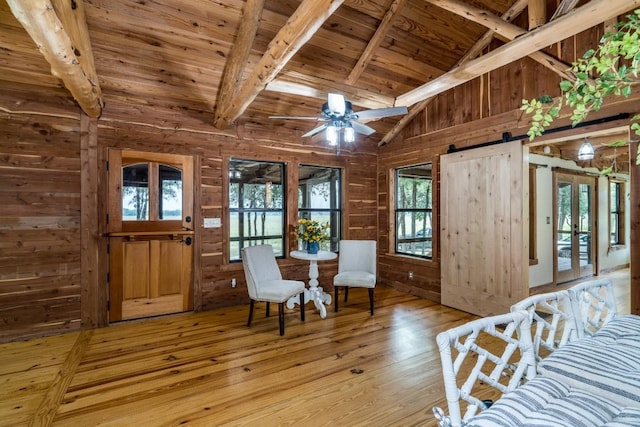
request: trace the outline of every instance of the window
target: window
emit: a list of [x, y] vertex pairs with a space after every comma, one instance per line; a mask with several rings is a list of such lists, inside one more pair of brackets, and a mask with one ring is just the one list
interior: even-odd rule
[[182, 171], [175, 167], [152, 162], [150, 163], [140, 163], [124, 166], [122, 170], [122, 220], [129, 221], [182, 220]]
[[329, 242], [323, 242], [323, 250], [337, 251], [340, 239], [341, 219], [341, 170], [337, 168], [303, 165], [299, 165], [298, 197], [298, 217], [316, 220], [321, 223], [329, 223], [329, 232], [330, 238]]
[[122, 167], [122, 180], [123, 184], [122, 197], [122, 219], [133, 221], [149, 221], [148, 211], [149, 193], [149, 165], [145, 163]]
[[396, 253], [431, 259], [432, 251], [432, 163], [418, 165], [396, 169], [395, 174], [395, 207]]
[[284, 200], [285, 191], [284, 184], [284, 164], [267, 162], [233, 159], [229, 160], [229, 252], [231, 261], [240, 260], [240, 252], [243, 247], [264, 244], [272, 245], [276, 256], [284, 256], [285, 217]]
[[609, 187], [610, 196], [609, 201], [609, 207], [610, 217], [609, 222], [610, 242], [610, 246], [623, 245], [625, 244], [625, 232], [624, 228], [625, 220], [624, 212], [625, 208], [625, 200], [624, 196], [625, 188], [625, 183], [621, 181], [609, 180]]
[[537, 165], [530, 164], [528, 169], [529, 177], [529, 257], [530, 263], [536, 262], [537, 258], [537, 184]]

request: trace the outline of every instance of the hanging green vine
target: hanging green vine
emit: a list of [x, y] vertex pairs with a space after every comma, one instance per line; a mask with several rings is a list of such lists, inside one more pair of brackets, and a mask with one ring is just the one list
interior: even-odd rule
[[[572, 64], [571, 70], [576, 77], [575, 82], [563, 80], [560, 84], [562, 95], [555, 99], [548, 95], [544, 95], [537, 99], [522, 101], [521, 109], [532, 116], [531, 127], [527, 133], [531, 141], [540, 136], [559, 114], [565, 105], [572, 109], [571, 119], [574, 126], [584, 120], [591, 111], [598, 111], [608, 97], [619, 96], [630, 97], [633, 86], [639, 84], [638, 75], [640, 71], [640, 9], [628, 15], [626, 20], [615, 25], [616, 31], [604, 34], [597, 48], [586, 51], [582, 57]], [[640, 114], [631, 118], [631, 127], [635, 134], [640, 136]], [[611, 144], [613, 146], [627, 145], [628, 141], [618, 141]], [[636, 158], [636, 164], [640, 164], [640, 146]], [[611, 173], [609, 168], [602, 173]]]

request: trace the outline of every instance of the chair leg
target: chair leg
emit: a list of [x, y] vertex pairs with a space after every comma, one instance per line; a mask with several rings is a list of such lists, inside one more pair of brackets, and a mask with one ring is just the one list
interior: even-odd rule
[[278, 304], [279, 329], [280, 335], [281, 336], [285, 335], [284, 334], [284, 303], [282, 302]]
[[338, 301], [339, 295], [339, 288], [338, 286], [334, 286], [334, 312], [338, 312], [338, 305], [339, 305]]
[[252, 298], [250, 301], [250, 306], [248, 319], [247, 326], [250, 327], [252, 320], [254, 308], [254, 301]]
[[369, 294], [370, 310], [371, 315], [375, 314], [374, 313], [374, 288], [369, 288], [368, 291]]
[[344, 301], [346, 304], [348, 297], [349, 287], [347, 286], [345, 286], [345, 292]]
[[264, 317], [269, 317], [270, 315], [270, 302], [266, 302], [266, 316]]
[[300, 295], [300, 307], [301, 321], [305, 321], [305, 311], [304, 296], [304, 292], [301, 292]]

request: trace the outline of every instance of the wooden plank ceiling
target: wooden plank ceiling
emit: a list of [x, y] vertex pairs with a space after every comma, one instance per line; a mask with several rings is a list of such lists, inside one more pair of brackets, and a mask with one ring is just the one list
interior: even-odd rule
[[[0, 0], [0, 45], [5, 60], [0, 61], [0, 80], [51, 87], [65, 86], [88, 116], [99, 117], [105, 102], [119, 100], [134, 105], [154, 105], [186, 111], [211, 111], [209, 125], [221, 129], [232, 128], [237, 123], [284, 126], [303, 133], [318, 125], [311, 121], [268, 119], [269, 115], [317, 116], [328, 92], [343, 93], [356, 110], [403, 105], [410, 107], [409, 116], [390, 118], [368, 123], [378, 131], [369, 138], [381, 144], [391, 142], [413, 116], [427, 106], [432, 96], [527, 55], [566, 78], [567, 64], [537, 50], [632, 9], [639, 0], [548, 1], [544, 0], [195, 0]], [[504, 44], [482, 56], [482, 52], [494, 35]]]

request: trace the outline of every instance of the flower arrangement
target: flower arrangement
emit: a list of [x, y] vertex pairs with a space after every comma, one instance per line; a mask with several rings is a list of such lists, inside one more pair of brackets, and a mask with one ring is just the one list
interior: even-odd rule
[[329, 228], [329, 223], [322, 224], [317, 221], [303, 218], [298, 220], [298, 223], [296, 227], [296, 231], [299, 239], [305, 242], [320, 242], [328, 239], [329, 237], [327, 231]]

